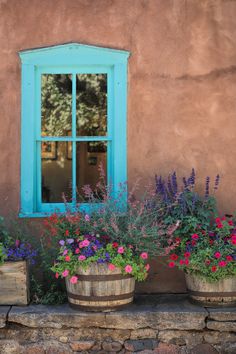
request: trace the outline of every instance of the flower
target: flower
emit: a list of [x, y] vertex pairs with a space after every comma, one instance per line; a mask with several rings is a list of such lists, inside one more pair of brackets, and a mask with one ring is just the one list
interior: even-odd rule
[[221, 261], [217, 264], [221, 267], [225, 267], [227, 264], [227, 262], [223, 260]]
[[67, 277], [69, 273], [69, 271], [67, 269], [63, 271], [62, 274], [63, 277]]
[[217, 267], [216, 266], [212, 266], [211, 269], [212, 272], [216, 272], [217, 271]]
[[218, 216], [215, 220], [216, 224], [222, 223], [221, 222], [221, 220]]
[[191, 253], [189, 252], [185, 252], [184, 255], [185, 258], [189, 258], [191, 255]]
[[65, 245], [65, 241], [64, 240], [60, 240], [59, 243], [62, 247], [63, 246]]
[[90, 217], [87, 213], [85, 216], [85, 221], [89, 222], [90, 221]]
[[74, 241], [74, 239], [70, 238], [66, 240], [67, 244], [72, 244]]
[[85, 239], [83, 242], [83, 247], [85, 247], [89, 246], [90, 242], [89, 240]]
[[173, 262], [169, 262], [168, 266], [171, 268], [175, 267], [175, 263]]
[[218, 258], [217, 259], [221, 257], [221, 253], [219, 252], [215, 252], [214, 256], [216, 257], [214, 258]]
[[78, 248], [75, 249], [75, 254], [76, 254], [80, 253], [80, 249]]
[[211, 263], [211, 261], [209, 260], [205, 260], [205, 264], [208, 265], [212, 264]]
[[180, 262], [179, 260], [180, 265], [184, 265], [185, 263], [185, 261], [181, 259]]
[[191, 236], [192, 240], [198, 240], [199, 238], [198, 234], [194, 234]]
[[140, 256], [141, 258], [145, 260], [146, 259], [148, 259], [148, 254], [146, 252], [142, 252]]
[[123, 254], [124, 252], [124, 248], [122, 245], [120, 248], [119, 246], [117, 251], [119, 254]]
[[236, 245], [236, 239], [232, 239], [231, 241], [232, 245]]
[[147, 264], [146, 263], [145, 268], [148, 272], [150, 270], [150, 266], [151, 265]]
[[59, 277], [59, 273], [57, 271], [55, 274], [55, 278], [58, 279]]
[[116, 267], [115, 266], [115, 265], [110, 263], [108, 266], [108, 269], [112, 271], [114, 271]]
[[227, 261], [233, 261], [233, 257], [231, 255], [227, 255], [226, 258]]
[[132, 267], [131, 265], [126, 265], [125, 268], [125, 272], [128, 273], [132, 273], [133, 268]]
[[233, 226], [233, 222], [234, 221], [230, 220], [228, 221], [228, 225]]
[[65, 236], [69, 236], [69, 230], [66, 230], [65, 232]]
[[222, 223], [218, 223], [217, 226], [217, 228], [223, 228], [223, 224]]
[[187, 259], [184, 260], [185, 265], [189, 265], [189, 260]]
[[80, 255], [78, 258], [79, 261], [82, 261], [86, 259], [87, 258], [83, 255]]
[[72, 276], [70, 279], [70, 283], [75, 284], [77, 283], [78, 279], [78, 277], [76, 276]]
[[178, 255], [174, 254], [171, 254], [169, 258], [172, 260], [177, 260], [178, 259]]
[[63, 256], [67, 254], [68, 252], [68, 250], [66, 248], [63, 252]]
[[118, 247], [118, 243], [117, 242], [113, 242], [112, 245], [113, 248], [117, 248]]
[[68, 255], [66, 256], [65, 257], [65, 261], [68, 262], [71, 260], [70, 256]]

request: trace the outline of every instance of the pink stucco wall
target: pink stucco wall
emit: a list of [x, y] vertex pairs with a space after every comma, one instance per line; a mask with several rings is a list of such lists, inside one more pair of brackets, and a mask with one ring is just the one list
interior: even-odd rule
[[131, 185], [139, 175], [146, 181], [156, 173], [164, 175], [175, 169], [179, 175], [186, 174], [195, 166], [202, 185], [204, 176], [219, 173], [223, 177], [218, 195], [221, 211], [230, 212], [236, 210], [236, 179], [236, 44], [236, 1], [230, 0], [56, 0], [0, 0], [0, 42], [1, 46], [0, 71], [0, 152], [0, 213], [6, 215], [11, 211], [16, 214], [19, 208], [20, 166], [20, 63], [17, 52], [24, 49], [61, 44], [67, 42], [75, 42], [132, 51], [129, 64], [128, 117], [128, 174]]

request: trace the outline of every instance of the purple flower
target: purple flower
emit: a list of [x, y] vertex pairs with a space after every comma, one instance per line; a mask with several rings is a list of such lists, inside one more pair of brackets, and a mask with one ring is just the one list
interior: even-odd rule
[[70, 238], [65, 241], [69, 244], [72, 244], [74, 241], [74, 239]]
[[60, 240], [59, 243], [62, 247], [63, 246], [65, 245], [65, 241], [64, 240]]

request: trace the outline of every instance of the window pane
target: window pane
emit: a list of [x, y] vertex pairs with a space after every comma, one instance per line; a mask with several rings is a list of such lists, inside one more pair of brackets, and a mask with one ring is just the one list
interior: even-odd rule
[[59, 203], [63, 202], [62, 196], [64, 192], [68, 201], [71, 201], [72, 193], [71, 194], [72, 186], [72, 155], [71, 142], [42, 142], [41, 145], [42, 172], [42, 201], [46, 203]]
[[76, 81], [76, 105], [77, 131], [77, 135], [82, 136], [105, 136], [107, 133], [107, 74], [78, 74]]
[[71, 126], [72, 118], [72, 82], [71, 75], [65, 74], [43, 74], [41, 78], [41, 106], [42, 128], [42, 136], [65, 136], [69, 134], [67, 132], [72, 130]]
[[79, 200], [81, 200], [82, 188], [85, 185], [89, 185], [92, 190], [98, 189], [98, 193], [99, 199], [101, 196], [101, 189], [97, 187], [97, 184], [101, 175], [100, 171], [102, 166], [104, 173], [104, 179], [105, 185], [107, 182], [107, 142], [81, 142], [76, 144], [76, 159], [77, 157], [76, 166], [76, 183], [78, 191], [79, 196]]

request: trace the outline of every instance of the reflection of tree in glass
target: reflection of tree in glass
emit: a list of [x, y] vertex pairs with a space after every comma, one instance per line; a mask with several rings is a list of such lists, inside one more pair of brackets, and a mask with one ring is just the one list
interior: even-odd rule
[[77, 123], [78, 135], [85, 135], [102, 136], [106, 135], [107, 127], [106, 119], [107, 115], [107, 85], [106, 74], [78, 74], [77, 77], [77, 99], [76, 97], [77, 105]]
[[43, 135], [56, 136], [66, 135], [66, 131], [71, 130], [71, 126], [72, 96], [72, 86], [71, 79], [69, 75], [58, 75], [46, 74], [42, 76], [42, 84], [41, 93], [42, 103], [41, 107], [42, 121], [42, 129]]
[[[77, 134], [82, 135], [105, 135], [107, 129], [106, 125], [107, 107], [107, 85], [106, 74], [78, 74], [76, 80], [76, 85], [77, 89], [76, 102]], [[72, 103], [72, 86], [71, 75], [62, 74], [58, 75], [46, 74], [42, 76], [42, 131], [44, 135], [57, 136], [67, 135], [67, 131], [71, 131]]]

